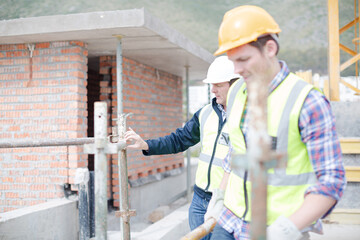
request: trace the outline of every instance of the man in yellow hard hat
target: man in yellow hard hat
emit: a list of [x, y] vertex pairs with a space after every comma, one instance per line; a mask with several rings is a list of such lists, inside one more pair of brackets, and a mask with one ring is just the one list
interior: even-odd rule
[[[346, 184], [345, 174], [339, 140], [336, 132], [334, 119], [329, 102], [322, 93], [289, 71], [285, 62], [278, 60], [277, 55], [279, 48], [278, 36], [280, 28], [273, 18], [261, 7], [245, 5], [232, 9], [225, 14], [219, 30], [219, 47], [215, 55], [226, 53], [228, 57], [234, 64], [235, 71], [245, 78], [236, 82], [229, 90], [227, 102], [227, 122], [231, 146], [230, 151], [246, 155], [247, 147], [247, 142], [251, 136], [248, 131], [249, 119], [247, 112], [247, 91], [253, 90], [247, 88], [247, 84], [256, 81], [260, 84], [268, 86], [268, 134], [272, 137], [274, 150], [287, 153], [287, 166], [283, 169], [276, 169], [272, 168], [268, 170], [267, 225], [267, 239], [276, 240], [295, 239], [308, 239], [310, 231], [322, 233], [321, 218], [329, 214], [342, 195]], [[218, 201], [224, 204], [219, 217], [211, 239], [250, 239], [249, 226], [251, 222], [251, 209], [257, 206], [251, 206], [251, 183], [246, 169], [231, 169], [229, 153], [223, 164], [225, 172], [230, 173], [227, 184], [224, 198]]]
[[[155, 139], [151, 139], [144, 141], [136, 132], [131, 129], [125, 133], [125, 139], [129, 144], [127, 149], [141, 149], [146, 156], [154, 155], [171, 154], [182, 152], [200, 142], [201, 148], [197, 170], [195, 178], [194, 195], [189, 210], [189, 223], [191, 230], [201, 225], [204, 221], [204, 215], [210, 200], [213, 194], [213, 189], [218, 189], [223, 177], [224, 173], [222, 166], [222, 161], [228, 152], [228, 134], [226, 124], [226, 100], [228, 91], [230, 87], [240, 76], [234, 73], [234, 67], [231, 61], [225, 56], [221, 56], [216, 58], [209, 68], [207, 74], [207, 78], [202, 81], [212, 85], [211, 91], [215, 96], [211, 103], [198, 110], [191, 119], [185, 125], [169, 135]], [[205, 240], [210, 239], [211, 234], [202, 239]]]

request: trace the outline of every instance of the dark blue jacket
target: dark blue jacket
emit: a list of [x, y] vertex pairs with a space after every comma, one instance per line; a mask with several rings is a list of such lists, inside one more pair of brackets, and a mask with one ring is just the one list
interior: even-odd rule
[[[174, 132], [169, 135], [159, 138], [146, 140], [149, 147], [149, 151], [143, 151], [143, 155], [154, 155], [173, 154], [185, 151], [190, 147], [196, 145], [200, 140], [200, 129], [199, 116], [202, 109], [199, 109], [194, 115], [184, 126], [184, 127], [176, 129], [176, 132]], [[221, 131], [223, 123], [222, 119], [222, 115], [221, 111], [217, 108], [216, 98], [212, 98], [212, 105], [213, 109], [217, 114], [219, 118], [219, 131]]]

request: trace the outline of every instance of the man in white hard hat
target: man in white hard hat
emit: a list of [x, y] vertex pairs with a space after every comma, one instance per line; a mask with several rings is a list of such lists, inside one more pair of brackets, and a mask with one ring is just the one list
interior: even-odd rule
[[[125, 139], [128, 144], [127, 149], [141, 149], [146, 156], [153, 155], [172, 154], [182, 152], [200, 142], [201, 148], [194, 186], [194, 195], [189, 210], [189, 223], [191, 230], [203, 224], [206, 210], [214, 189], [218, 189], [224, 174], [222, 167], [222, 162], [228, 151], [228, 134], [226, 126], [226, 104], [227, 94], [231, 84], [237, 80], [240, 76], [234, 73], [234, 67], [232, 62], [225, 56], [220, 56], [213, 61], [208, 70], [207, 77], [203, 82], [213, 85], [211, 92], [216, 96], [212, 99], [212, 103], [205, 106], [196, 112], [192, 118], [185, 124], [183, 128], [179, 128], [174, 132], [164, 137], [144, 141], [136, 132], [131, 129], [125, 133]], [[202, 239], [210, 239], [210, 234]]]

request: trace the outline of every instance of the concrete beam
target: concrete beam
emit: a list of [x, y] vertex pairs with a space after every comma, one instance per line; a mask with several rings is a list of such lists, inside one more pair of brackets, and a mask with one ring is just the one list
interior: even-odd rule
[[189, 65], [190, 77], [191, 80], [201, 80], [205, 78], [208, 66], [214, 59], [213, 55], [178, 32], [170, 27], [159, 19], [151, 15], [144, 9], [133, 9], [127, 10], [110, 11], [36, 17], [0, 21], [0, 44], [33, 43], [42, 42], [80, 40], [88, 44], [88, 49], [89, 57], [93, 57], [105, 55], [116, 55], [117, 44], [117, 40], [116, 36], [121, 35], [123, 44], [123, 56], [140, 62], [167, 72], [183, 77], [185, 76], [184, 67]]

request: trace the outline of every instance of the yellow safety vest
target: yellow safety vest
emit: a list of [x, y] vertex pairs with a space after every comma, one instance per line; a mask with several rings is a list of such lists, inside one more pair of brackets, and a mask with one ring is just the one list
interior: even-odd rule
[[226, 123], [224, 123], [222, 129], [220, 128], [219, 123], [219, 117], [213, 109], [212, 104], [204, 106], [199, 115], [200, 129], [200, 139], [201, 149], [195, 181], [196, 185], [200, 188], [207, 191], [211, 191], [219, 187], [224, 173], [222, 166], [222, 162], [228, 152], [229, 148], [229, 136]]
[[[288, 217], [298, 209], [303, 203], [305, 190], [317, 181], [313, 168], [308, 156], [306, 146], [301, 140], [298, 124], [300, 113], [304, 102], [308, 94], [314, 87], [301, 79], [294, 74], [290, 73], [283, 81], [268, 97], [268, 133], [276, 143], [275, 148], [277, 152], [287, 153], [287, 167], [283, 169], [268, 169], [267, 225], [270, 225], [281, 215]], [[251, 199], [250, 201], [251, 186], [247, 170], [233, 169], [230, 174], [224, 200], [224, 205], [240, 218], [250, 222], [251, 219]], [[230, 88], [227, 100], [228, 126], [231, 144], [235, 152], [242, 154], [246, 154], [246, 144], [243, 133], [239, 127], [245, 105], [246, 93], [246, 87], [243, 81], [238, 81]]]

